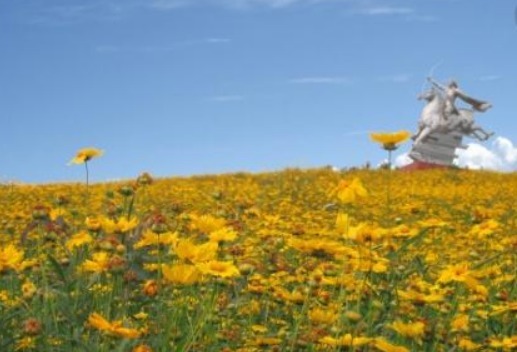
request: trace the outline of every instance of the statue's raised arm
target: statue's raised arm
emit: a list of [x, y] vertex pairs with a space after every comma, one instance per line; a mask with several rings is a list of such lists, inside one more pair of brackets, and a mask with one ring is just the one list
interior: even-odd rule
[[432, 77], [427, 77], [428, 82], [429, 82], [435, 87], [442, 91], [445, 91], [446, 89], [446, 87], [433, 79]]

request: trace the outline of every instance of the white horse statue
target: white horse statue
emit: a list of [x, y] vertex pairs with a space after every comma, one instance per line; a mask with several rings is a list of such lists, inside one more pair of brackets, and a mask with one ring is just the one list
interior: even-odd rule
[[[474, 110], [484, 112], [490, 108], [491, 104], [471, 98], [459, 90], [457, 84], [453, 80], [446, 88], [429, 78], [429, 80], [434, 86], [428, 91], [421, 94], [418, 99], [427, 101], [426, 105], [423, 109], [420, 116], [418, 131], [412, 138], [416, 146], [433, 132], [448, 133], [455, 131], [467, 136], [473, 137], [481, 141], [485, 141], [494, 134], [486, 131], [481, 127], [475, 124], [474, 117]], [[458, 109], [454, 104], [455, 97], [458, 97], [471, 105], [473, 109]], [[436, 88], [441, 90], [439, 92]]]

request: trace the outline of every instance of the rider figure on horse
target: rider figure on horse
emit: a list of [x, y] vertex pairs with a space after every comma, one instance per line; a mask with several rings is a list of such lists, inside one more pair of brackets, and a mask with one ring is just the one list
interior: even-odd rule
[[445, 102], [443, 117], [445, 121], [453, 114], [458, 115], [459, 111], [455, 104], [455, 100], [459, 97], [463, 101], [472, 106], [473, 109], [477, 111], [484, 112], [489, 109], [492, 105], [489, 103], [475, 99], [469, 96], [460, 90], [458, 85], [456, 81], [452, 80], [445, 86], [436, 81], [431, 77], [427, 77], [428, 81], [435, 87], [439, 89], [443, 94]]
[[[452, 81], [445, 86], [428, 77], [428, 81], [433, 85], [432, 89], [419, 95], [418, 99], [422, 99], [427, 101], [426, 105], [423, 109], [420, 116], [418, 132], [412, 136], [415, 145], [419, 144], [423, 141], [431, 134], [437, 132], [447, 134], [454, 131], [466, 136], [473, 137], [481, 141], [488, 140], [494, 133], [486, 131], [475, 123], [474, 118], [474, 111], [484, 112], [493, 106], [490, 103], [472, 98], [460, 90], [456, 82]], [[473, 109], [460, 109], [455, 105], [456, 97], [470, 105]]]

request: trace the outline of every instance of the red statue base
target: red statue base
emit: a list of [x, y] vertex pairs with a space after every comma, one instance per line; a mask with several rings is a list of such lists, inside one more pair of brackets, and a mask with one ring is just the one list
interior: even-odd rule
[[431, 163], [429, 163], [421, 161], [413, 161], [412, 163], [404, 166], [400, 168], [400, 170], [407, 171], [427, 170], [432, 169], [446, 169], [450, 167], [450, 166], [443, 165]]

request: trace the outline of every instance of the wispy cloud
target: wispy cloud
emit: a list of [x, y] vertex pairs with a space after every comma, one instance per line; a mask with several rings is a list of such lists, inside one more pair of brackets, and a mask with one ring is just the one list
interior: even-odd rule
[[479, 81], [492, 81], [501, 79], [501, 76], [497, 75], [486, 75], [478, 78]]
[[347, 77], [335, 76], [315, 76], [311, 77], [304, 77], [292, 79], [288, 82], [295, 84], [348, 84], [353, 83], [351, 79]]
[[297, 3], [310, 2], [306, 0], [215, 0], [219, 3], [231, 8], [240, 9], [248, 9], [257, 6], [267, 7], [274, 8], [284, 8], [290, 5], [292, 5]]
[[39, 7], [32, 7], [25, 12], [24, 19], [33, 24], [58, 25], [64, 25], [95, 21], [111, 21], [118, 20], [124, 17], [129, 11], [135, 7], [135, 3], [129, 1], [126, 3], [117, 3], [109, 1], [104, 2], [93, 0], [84, 4], [68, 4], [55, 6]]
[[240, 101], [244, 100], [244, 96], [240, 95], [219, 95], [221, 96], [216, 96], [210, 97], [206, 100], [213, 102], [217, 102], [221, 103], [226, 102], [231, 102]]
[[162, 10], [171, 10], [181, 8], [189, 5], [193, 3], [193, 1], [189, 0], [152, 0], [148, 2], [148, 6], [155, 9]]
[[215, 44], [225, 44], [231, 42], [231, 39], [227, 38], [222, 38], [215, 37], [211, 38], [207, 38], [204, 40], [206, 43]]
[[366, 15], [373, 16], [406, 15], [411, 14], [415, 12], [414, 9], [406, 7], [382, 6], [375, 6], [373, 7], [365, 7], [354, 10], [353, 13], [361, 14]]
[[131, 46], [127, 47], [112, 45], [99, 45], [94, 48], [96, 52], [104, 54], [109, 54], [123, 52], [128, 53], [164, 53], [174, 51], [179, 49], [197, 45], [212, 45], [227, 44], [231, 42], [231, 39], [227, 38], [217, 37], [213, 37], [204, 39], [180, 41], [166, 45], [146, 46], [147, 45], [139, 46]]
[[394, 75], [391, 75], [378, 77], [380, 81], [396, 83], [405, 83], [411, 80], [411, 75], [407, 74], [398, 74]]

